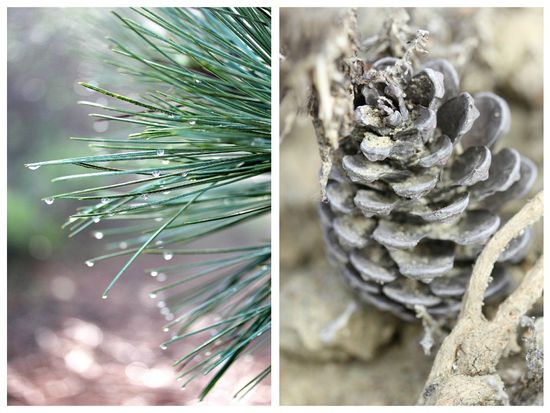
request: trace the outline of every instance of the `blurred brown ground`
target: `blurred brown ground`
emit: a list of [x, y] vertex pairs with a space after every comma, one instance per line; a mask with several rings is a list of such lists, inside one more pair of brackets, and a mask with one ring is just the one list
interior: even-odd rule
[[[81, 98], [101, 102], [102, 97], [92, 96], [75, 83], [96, 78], [128, 85], [107, 65], [92, 67], [94, 48], [105, 44], [104, 37], [118, 25], [108, 9], [56, 8], [9, 8], [8, 15], [8, 198], [7, 397], [9, 405], [183, 405], [198, 403], [196, 397], [210, 377], [199, 378], [182, 391], [171, 363], [195, 345], [200, 337], [174, 345], [163, 351], [158, 347], [170, 334], [161, 331], [165, 321], [156, 305], [160, 299], [153, 300], [147, 295], [160, 282], [142, 272], [146, 266], [158, 265], [158, 259], [143, 257], [129, 269], [106, 301], [101, 299], [103, 290], [125, 262], [117, 259], [98, 263], [92, 269], [84, 265], [85, 260], [101, 254], [103, 243], [110, 239], [97, 240], [87, 231], [70, 240], [60, 226], [76, 207], [75, 203], [58, 201], [48, 206], [40, 198], [70, 187], [50, 183], [50, 179], [68, 170], [54, 167], [30, 171], [23, 163], [89, 153], [86, 144], [68, 140], [68, 136], [101, 136], [102, 132], [125, 137], [127, 130], [118, 125], [94, 124], [88, 116], [90, 109], [76, 104]], [[237, 362], [202, 404], [267, 405], [271, 401], [269, 377], [241, 400], [233, 398], [234, 393], [255, 376], [270, 362], [270, 338], [266, 337], [267, 346]], [[255, 222], [240, 231], [226, 231], [215, 240], [217, 246], [253, 242], [256, 234], [269, 234], [269, 216], [261, 222]], [[97, 230], [108, 224], [97, 223]], [[173, 262], [185, 259], [174, 256]]]

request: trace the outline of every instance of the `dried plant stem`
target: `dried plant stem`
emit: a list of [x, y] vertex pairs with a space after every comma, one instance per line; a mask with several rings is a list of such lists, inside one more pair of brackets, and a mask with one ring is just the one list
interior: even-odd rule
[[520, 210], [487, 244], [476, 262], [463, 304], [463, 308], [456, 325], [453, 330], [444, 341], [436, 357], [430, 374], [418, 403], [426, 405], [474, 405], [507, 404], [508, 400], [502, 381], [496, 373], [496, 365], [507, 349], [511, 340], [515, 340], [517, 327], [521, 318], [543, 293], [543, 259], [542, 255], [524, 278], [519, 286], [499, 307], [496, 315], [491, 321], [485, 318], [482, 311], [484, 293], [488, 285], [494, 264], [508, 243], [512, 239], [528, 226], [537, 221], [543, 214], [543, 192], [541, 191]]
[[543, 192], [541, 191], [529, 202], [511, 219], [504, 225], [501, 229], [487, 244], [478, 258], [474, 267], [469, 286], [464, 298], [463, 317], [482, 317], [483, 295], [488, 285], [491, 272], [497, 259], [510, 241], [528, 226], [532, 224], [540, 218], [543, 214]]

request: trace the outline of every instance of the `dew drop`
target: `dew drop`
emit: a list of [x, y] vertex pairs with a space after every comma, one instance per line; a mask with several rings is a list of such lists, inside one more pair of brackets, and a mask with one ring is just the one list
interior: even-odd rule
[[94, 266], [94, 262], [90, 260], [89, 260], [85, 262], [85, 265], [89, 267], [93, 267]]
[[153, 177], [159, 177], [161, 175], [160, 171], [155, 171], [152, 173]]
[[70, 223], [76, 222], [75, 221], [79, 218], [74, 217], [70, 217], [68, 221]]
[[148, 195], [147, 194], [143, 194], [142, 197], [142, 199], [147, 200], [148, 199]]
[[164, 160], [163, 159], [162, 164], [166, 165], [170, 163], [170, 160]]
[[151, 292], [150, 294], [149, 292], [149, 297], [153, 299], [157, 297], [157, 294], [153, 292]]
[[167, 277], [166, 274], [162, 273], [158, 273], [160, 274], [158, 275], [157, 280], [158, 282], [162, 282], [166, 281]]
[[187, 390], [186, 389], [186, 386], [182, 386], [181, 389], [183, 391]]
[[107, 299], [107, 294], [103, 294], [101, 298], [103, 299]]
[[109, 199], [107, 198], [102, 198], [101, 201], [102, 204], [107, 204], [109, 201]]
[[128, 246], [129, 245], [125, 242], [123, 241], [119, 243], [120, 250], [121, 249], [126, 249]]
[[155, 245], [162, 245], [163, 243], [163, 241], [161, 240], [157, 240], [155, 243]]
[[49, 205], [53, 204], [54, 200], [53, 198], [48, 198], [44, 199], [44, 202], [48, 205]]
[[186, 177], [188, 174], [188, 172], [184, 172], [180, 175], [183, 177]]
[[165, 315], [165, 317], [164, 317], [166, 321], [170, 321], [174, 319], [174, 315], [170, 313], [170, 314]]
[[98, 240], [103, 238], [104, 234], [101, 232], [98, 231], [94, 233], [94, 238], [98, 239]]
[[188, 122], [190, 125], [196, 125], [196, 121], [194, 120], [192, 120]]
[[206, 351], [204, 355], [207, 357], [211, 355], [212, 353], [210, 351]]
[[199, 84], [200, 83], [202, 82], [198, 79], [195, 79], [195, 83]]
[[169, 328], [168, 327], [164, 327], [166, 328], [163, 328], [164, 333], [165, 332], [169, 332]]
[[94, 217], [93, 220], [94, 223], [99, 223], [100, 221], [100, 217]]
[[40, 168], [41, 165], [38, 165], [31, 164], [27, 165], [27, 168], [34, 171], [34, 170], [38, 170], [36, 169]]
[[156, 222], [160, 222], [163, 221], [163, 218], [161, 217], [157, 217], [154, 219]]
[[162, 350], [166, 350], [167, 348], [168, 347], [164, 344], [161, 344], [160, 347]]
[[158, 157], [159, 156], [163, 156], [165, 152], [164, 149], [157, 149], [156, 153]]
[[170, 261], [173, 257], [173, 253], [169, 252], [164, 252], [163, 254], [163, 258], [168, 261], [169, 259]]
[[164, 195], [168, 195], [172, 192], [170, 191], [164, 191], [163, 193]]
[[162, 301], [157, 302], [157, 307], [160, 308], [164, 307], [166, 306], [165, 302], [161, 300]]
[[152, 277], [156, 277], [158, 276], [158, 272], [156, 271], [151, 271], [150, 274]]
[[176, 381], [177, 379], [177, 381], [181, 381], [184, 379], [181, 377], [177, 377]]

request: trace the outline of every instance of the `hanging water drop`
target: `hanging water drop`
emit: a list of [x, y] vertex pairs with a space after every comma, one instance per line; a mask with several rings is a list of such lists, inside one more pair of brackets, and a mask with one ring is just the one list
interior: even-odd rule
[[101, 217], [97, 216], [93, 218], [93, 222], [95, 223], [99, 223], [100, 222], [100, 218]]
[[169, 252], [164, 252], [163, 254], [163, 258], [168, 261], [169, 259], [170, 261], [173, 257], [173, 253]]
[[165, 332], [169, 332], [169, 328], [168, 327], [164, 327], [163, 330]]
[[102, 232], [98, 231], [97, 230], [94, 234], [94, 238], [98, 239], [98, 240], [103, 238], [104, 234]]
[[26, 165], [28, 169], [33, 170], [33, 171], [38, 169], [42, 165], [30, 164], [28, 165]]
[[202, 82], [198, 79], [195, 79], [195, 83], [199, 84], [200, 83]]
[[161, 174], [161, 172], [157, 170], [158, 171], [155, 171], [152, 173], [153, 177], [159, 177]]
[[151, 292], [150, 294], [149, 292], [149, 297], [153, 299], [157, 297], [157, 294], [153, 292]]
[[94, 262], [90, 260], [89, 260], [85, 262], [85, 265], [89, 267], [93, 267], [94, 266]]
[[156, 277], [158, 276], [158, 272], [156, 271], [151, 271], [150, 274], [152, 277]]
[[101, 298], [103, 299], [107, 299], [107, 294], [103, 294]]
[[163, 344], [161, 344], [160, 347], [162, 350], [166, 350], [167, 349], [167, 345]]
[[48, 205], [49, 205], [53, 204], [54, 200], [53, 198], [48, 198], [44, 199], [44, 202]]
[[156, 152], [157, 156], [163, 156], [165, 152], [164, 149], [157, 149]]

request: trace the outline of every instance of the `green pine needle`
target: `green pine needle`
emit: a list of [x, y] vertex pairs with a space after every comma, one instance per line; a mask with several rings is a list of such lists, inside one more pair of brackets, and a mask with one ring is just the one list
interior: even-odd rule
[[[72, 237], [103, 221], [109, 221], [109, 227], [92, 233], [97, 239], [106, 239], [105, 254], [86, 261], [88, 267], [112, 257], [127, 257], [126, 262], [105, 289], [103, 299], [121, 283], [123, 274], [144, 254], [162, 255], [168, 264], [145, 270], [164, 284], [151, 292], [151, 297], [164, 296], [158, 304], [167, 321], [164, 330], [173, 332], [172, 338], [162, 343], [161, 348], [180, 344], [190, 337], [204, 337], [202, 343], [173, 362], [185, 384], [197, 377], [211, 374], [211, 379], [199, 395], [201, 401], [240, 357], [266, 342], [271, 326], [271, 246], [260, 240], [257, 245], [193, 248], [186, 244], [271, 213], [271, 173], [271, 14], [268, 8], [173, 8], [133, 9], [133, 16], [112, 13], [126, 31], [123, 42], [109, 37], [114, 55], [107, 61], [144, 91], [138, 96], [84, 82], [80, 85], [107, 98], [109, 103], [78, 102], [100, 112], [89, 114], [98, 122], [115, 122], [133, 127], [126, 137], [74, 137], [100, 153], [96, 154], [27, 164], [30, 170], [49, 165], [73, 165], [82, 171], [57, 177], [53, 181], [81, 184], [78, 188], [43, 198], [48, 205], [59, 199], [76, 199], [83, 203], [64, 225]], [[271, 372], [267, 366], [234, 396], [242, 397]], [[197, 260], [177, 264], [177, 256], [196, 256]]]

